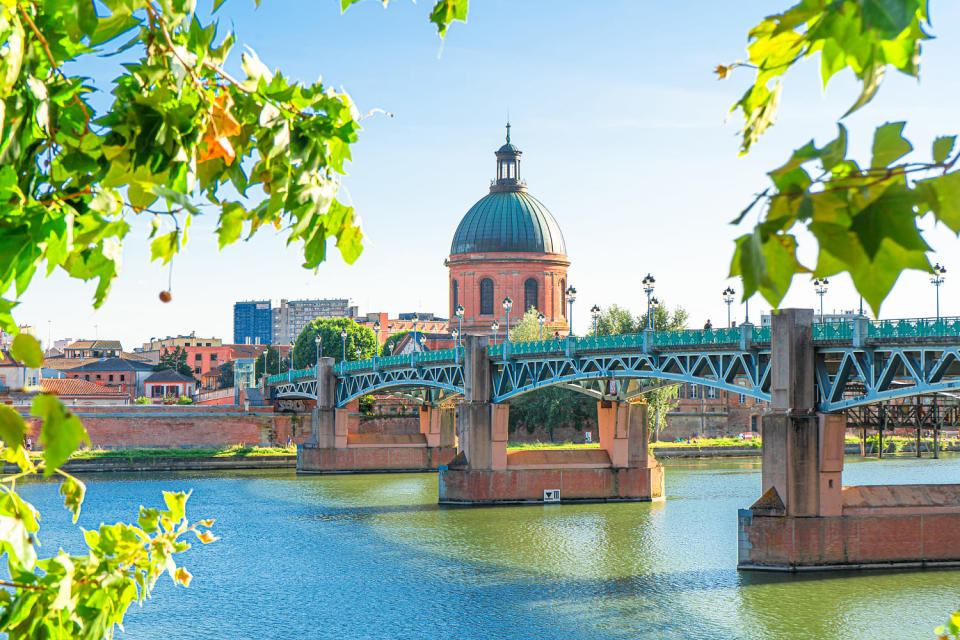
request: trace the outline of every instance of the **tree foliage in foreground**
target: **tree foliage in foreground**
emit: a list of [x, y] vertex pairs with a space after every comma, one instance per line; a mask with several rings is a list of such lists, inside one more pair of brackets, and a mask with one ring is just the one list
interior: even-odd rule
[[[835, 139], [818, 147], [812, 140], [792, 153], [785, 164], [768, 172], [771, 184], [733, 222], [737, 225], [753, 212], [758, 219], [752, 231], [738, 238], [729, 275], [742, 277], [745, 298], [758, 291], [775, 307], [783, 299], [794, 275], [802, 273], [821, 278], [848, 271], [856, 287], [876, 313], [904, 269], [932, 270], [925, 253], [931, 249], [917, 227], [917, 219], [928, 213], [955, 233], [960, 233], [960, 170], [955, 166], [960, 155], [954, 132], [931, 140], [929, 150], [907, 158], [915, 146], [903, 135], [907, 122], [886, 123], [875, 128], [870, 162], [857, 162], [848, 152], [848, 130], [839, 122]], [[741, 149], [745, 154], [774, 121], [786, 72], [804, 59], [819, 54], [820, 73], [824, 86], [838, 73], [849, 68], [861, 83], [861, 93], [841, 119], [863, 107], [875, 96], [889, 67], [919, 79], [921, 44], [931, 37], [929, 0], [803, 0], [786, 11], [767, 17], [749, 32], [748, 60], [716, 67], [721, 79], [739, 66], [755, 69], [755, 79], [732, 109], [744, 115]], [[815, 264], [803, 265], [797, 257], [797, 229], [807, 229], [819, 243]]]
[[[177, 566], [174, 556], [191, 547], [184, 538], [193, 533], [204, 544], [216, 539], [208, 528], [214, 523], [208, 519], [190, 525], [185, 512], [188, 493], [163, 492], [166, 509], [141, 507], [136, 524], [101, 524], [97, 530], [83, 531], [87, 549], [84, 555], [71, 555], [61, 550], [53, 557], [39, 558], [37, 551], [40, 513], [16, 492], [17, 481], [32, 476], [58, 476], [65, 507], [70, 510], [76, 523], [86, 491], [84, 483], [59, 468], [82, 442], [89, 444], [89, 436], [78, 418], [65, 408], [52, 393], [35, 396], [30, 413], [41, 420], [39, 440], [43, 447], [41, 460], [32, 460], [23, 446], [28, 427], [18, 412], [10, 406], [0, 404], [0, 455], [5, 463], [15, 464], [20, 471], [0, 476], [0, 551], [6, 557], [9, 579], [0, 582], [0, 630], [10, 638], [111, 638], [130, 604], [148, 599], [158, 579], [166, 572], [178, 585], [189, 586], [192, 576], [186, 568]], [[16, 338], [11, 353], [23, 366], [38, 367], [42, 359], [37, 341], [22, 334]]]
[[[220, 248], [267, 226], [287, 229], [288, 243], [301, 242], [305, 267], [314, 268], [326, 259], [327, 242], [332, 238], [346, 263], [356, 261], [363, 244], [358, 215], [337, 199], [340, 180], [359, 129], [357, 110], [347, 94], [321, 84], [293, 83], [249, 51], [241, 56], [243, 75], [237, 79], [223, 69], [235, 41], [233, 34], [218, 35], [218, 22], [201, 23], [192, 0], [0, 0], [0, 328], [18, 334], [12, 311], [38, 271], [47, 275], [59, 267], [74, 279], [97, 280], [93, 306], [101, 306], [120, 270], [121, 246], [130, 229], [129, 216], [149, 216], [151, 259], [167, 264], [183, 246], [194, 214], [215, 214]], [[53, 395], [38, 394], [31, 412], [41, 419], [42, 463], [34, 464], [23, 448], [27, 425], [14, 409], [0, 405], [0, 434], [2, 459], [18, 465], [21, 472], [0, 478], [0, 552], [7, 557], [10, 577], [0, 592], [0, 630], [10, 638], [110, 638], [132, 602], [142, 602], [165, 571], [179, 584], [188, 585], [192, 576], [172, 558], [190, 546], [180, 538], [192, 532], [203, 542], [213, 541], [209, 520], [190, 526], [183, 512], [188, 494], [164, 493], [166, 509], [141, 508], [137, 524], [102, 525], [99, 530], [85, 532], [87, 555], [38, 558], [35, 544], [39, 513], [16, 493], [16, 480], [38, 473], [62, 475], [61, 491], [76, 520], [85, 490], [83, 483], [58, 468], [88, 435], [79, 420]], [[73, 72], [99, 57], [119, 54], [131, 57], [114, 81], [103, 84]], [[465, 19], [465, 0], [438, 0], [430, 16], [442, 35], [451, 21]], [[10, 354], [25, 366], [39, 367], [43, 359], [38, 342], [28, 335], [16, 335]], [[95, 90], [112, 97], [109, 107], [100, 113], [88, 99]], [[172, 294], [163, 290], [159, 298], [166, 303]], [[224, 0], [214, 0], [215, 12]]]

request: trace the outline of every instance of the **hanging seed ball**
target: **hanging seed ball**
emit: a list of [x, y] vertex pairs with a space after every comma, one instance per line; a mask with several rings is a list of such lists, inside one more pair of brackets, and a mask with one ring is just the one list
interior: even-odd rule
[[171, 301], [172, 297], [171, 293], [165, 290], [160, 292], [159, 297], [159, 298], [162, 302], [166, 303]]

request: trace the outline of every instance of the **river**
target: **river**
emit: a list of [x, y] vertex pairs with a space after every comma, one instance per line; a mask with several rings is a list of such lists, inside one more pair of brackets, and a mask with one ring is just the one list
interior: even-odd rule
[[[193, 548], [178, 558], [195, 576], [190, 589], [176, 588], [165, 576], [143, 608], [131, 607], [123, 637], [139, 639], [488, 638], [602, 639], [625, 638], [805, 639], [810, 638], [933, 638], [932, 629], [960, 604], [960, 570], [838, 572], [794, 575], [736, 572], [737, 509], [748, 506], [760, 493], [759, 459], [672, 462], [666, 469], [667, 498], [664, 502], [476, 508], [438, 508], [436, 474], [297, 476], [292, 471], [91, 475], [79, 525], [92, 529], [103, 521], [134, 520], [139, 505], [162, 506], [161, 490], [194, 490], [187, 509], [193, 519], [214, 518], [218, 543]], [[844, 484], [939, 482], [960, 484], [960, 455], [937, 460], [908, 458], [863, 461], [847, 458]], [[51, 555], [59, 547], [82, 552], [82, 537], [60, 505], [54, 484], [23, 485], [22, 493], [42, 511], [42, 555]]]

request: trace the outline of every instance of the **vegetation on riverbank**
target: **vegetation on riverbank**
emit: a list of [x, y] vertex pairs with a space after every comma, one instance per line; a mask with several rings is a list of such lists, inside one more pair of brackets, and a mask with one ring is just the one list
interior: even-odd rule
[[[256, 457], [286, 455], [296, 455], [296, 447], [265, 447], [241, 445], [233, 445], [221, 447], [174, 448], [95, 449], [80, 449], [74, 452], [70, 459], [132, 458], [201, 457], [227, 458], [232, 457]], [[31, 457], [38, 458], [42, 452], [31, 452]]]
[[[749, 447], [758, 448], [762, 445], [759, 439], [743, 440], [733, 437], [723, 438], [700, 438], [693, 440], [679, 442], [663, 441], [649, 443], [650, 448], [667, 447], [723, 447], [738, 448]], [[587, 443], [574, 443], [570, 441], [560, 442], [516, 442], [512, 441], [507, 444], [508, 449], [524, 450], [529, 449], [582, 448], [599, 448], [599, 442]]]

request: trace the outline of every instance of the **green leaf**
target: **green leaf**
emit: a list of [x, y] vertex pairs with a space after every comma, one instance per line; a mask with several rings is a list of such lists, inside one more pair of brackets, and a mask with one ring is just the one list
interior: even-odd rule
[[439, 36], [444, 37], [450, 24], [455, 20], [466, 22], [468, 10], [468, 0], [437, 0], [430, 15], [430, 21], [437, 25]]
[[876, 256], [885, 238], [908, 250], [927, 251], [931, 249], [922, 238], [916, 224], [916, 219], [913, 207], [919, 194], [908, 189], [901, 184], [894, 184], [887, 188], [882, 195], [854, 216], [850, 229], [855, 233], [860, 244], [872, 260]]
[[919, 0], [862, 0], [862, 17], [865, 27], [879, 30], [883, 36], [891, 38], [908, 28], [913, 20], [919, 8]]
[[841, 116], [845, 118], [868, 103], [874, 96], [882, 83], [885, 70], [885, 65], [879, 62], [871, 65], [865, 72], [861, 79], [863, 83], [862, 91], [856, 102]]
[[190, 201], [184, 193], [177, 191], [161, 185], [155, 185], [151, 189], [152, 193], [167, 200], [168, 206], [179, 205], [184, 209], [195, 215], [200, 214], [200, 210]]
[[771, 234], [765, 238], [758, 227], [752, 233], [739, 237], [736, 242], [736, 250], [731, 264], [730, 277], [738, 276], [742, 279], [745, 298], [759, 291], [775, 308], [785, 295], [794, 274], [810, 272], [796, 260], [796, 251], [797, 245], [795, 237], [789, 234]]
[[360, 0], [341, 0], [341, 11], [345, 11], [348, 7], [355, 3], [359, 1]]
[[901, 121], [882, 125], [876, 129], [872, 149], [873, 157], [870, 168], [884, 168], [913, 150], [911, 143], [902, 136], [902, 131], [906, 123]]
[[935, 163], [941, 164], [945, 163], [953, 149], [956, 141], [956, 135], [952, 136], [943, 136], [936, 139], [933, 145], [933, 158]]
[[10, 349], [10, 355], [19, 362], [30, 368], [37, 368], [42, 366], [43, 358], [43, 353], [39, 343], [36, 339], [29, 335], [24, 333], [19, 333], [14, 339]]
[[0, 404], [0, 438], [7, 447], [14, 448], [22, 447], [27, 429], [25, 421], [16, 410], [9, 406], [4, 404]]
[[83, 503], [86, 488], [84, 483], [72, 476], [67, 475], [61, 484], [59, 492], [64, 498], [64, 504], [66, 508], [70, 510], [73, 515], [73, 522], [76, 523], [79, 517], [82, 503]]
[[182, 492], [172, 492], [164, 491], [163, 494], [165, 502], [167, 506], [167, 510], [162, 513], [168, 517], [175, 524], [180, 522], [185, 516], [185, 504], [190, 494]]
[[937, 220], [943, 223], [955, 233], [960, 234], [960, 170], [940, 176], [918, 181], [917, 188], [923, 190], [927, 195], [927, 203]]
[[222, 249], [227, 245], [232, 243], [239, 239], [243, 227], [243, 223], [246, 218], [246, 213], [243, 207], [239, 203], [233, 202], [223, 204], [221, 214], [219, 220], [220, 224], [217, 230], [219, 242], [219, 248]]
[[167, 264], [178, 250], [179, 232], [175, 230], [169, 233], [157, 237], [151, 243], [151, 261], [158, 259], [162, 259], [162, 264]]
[[31, 410], [32, 415], [42, 418], [40, 441], [43, 447], [44, 475], [49, 476], [62, 464], [66, 461], [82, 442], [90, 443], [89, 436], [79, 419], [74, 415], [52, 394], [41, 393], [34, 398]]

